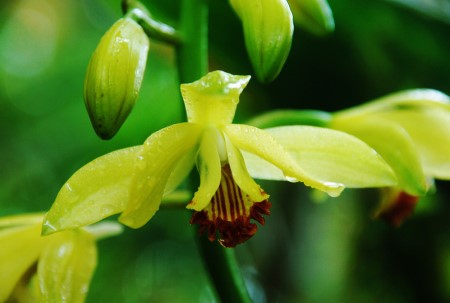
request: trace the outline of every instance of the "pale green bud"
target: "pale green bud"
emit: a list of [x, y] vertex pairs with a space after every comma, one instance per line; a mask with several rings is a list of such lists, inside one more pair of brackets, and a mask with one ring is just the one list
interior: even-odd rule
[[138, 96], [144, 74], [149, 46], [149, 40], [140, 25], [130, 18], [121, 18], [104, 34], [89, 63], [84, 86], [84, 99], [92, 124], [97, 135], [103, 139], [110, 139], [115, 135], [132, 109]]
[[241, 20], [243, 25], [246, 47], [255, 72], [258, 79], [263, 82], [269, 82], [275, 79], [280, 72], [286, 60], [290, 50], [293, 32], [293, 18], [288, 4], [286, 0], [230, 0], [231, 5]]
[[335, 25], [332, 11], [327, 1], [325, 0], [287, 0], [291, 8], [293, 15], [295, 24], [299, 25], [304, 29], [316, 35], [325, 35], [334, 31]]

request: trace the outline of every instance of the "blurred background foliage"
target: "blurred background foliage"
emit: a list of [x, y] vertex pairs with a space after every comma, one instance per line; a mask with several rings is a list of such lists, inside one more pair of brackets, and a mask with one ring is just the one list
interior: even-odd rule
[[[82, 98], [83, 81], [88, 61], [101, 36], [121, 14], [119, 0], [13, 0], [0, 3], [0, 215], [46, 210], [50, 207], [59, 188], [72, 173], [93, 158], [119, 148], [139, 144], [154, 131], [183, 119], [173, 49], [152, 40], [142, 91], [135, 108], [116, 137], [110, 141], [101, 141], [93, 132]], [[414, 216], [398, 229], [369, 217], [378, 199], [377, 190], [348, 190], [341, 197], [333, 199], [319, 197], [301, 185], [262, 182], [261, 186], [271, 193], [272, 215], [254, 238], [236, 249], [247, 286], [255, 302], [396, 302], [450, 302], [450, 183], [437, 182], [437, 193], [422, 199]], [[236, 120], [241, 122], [255, 114], [274, 108], [309, 108], [333, 111], [361, 103], [398, 90], [421, 87], [434, 88], [450, 94], [450, 9], [448, 0], [398, 0], [394, 1], [330, 0], [336, 24], [335, 33], [318, 38], [296, 27], [291, 53], [279, 78], [269, 85], [263, 85], [253, 79], [242, 97]], [[188, 224], [190, 213], [184, 210], [167, 209], [158, 213], [144, 228], [137, 230], [126, 229], [122, 236], [99, 241], [99, 261], [87, 302], [218, 302], [196, 247], [194, 229]], [[225, 0], [210, 1], [210, 70], [221, 69], [234, 74], [252, 74], [244, 45], [240, 23]], [[147, 0], [147, 4], [154, 16], [173, 26], [177, 25], [179, 1]]]

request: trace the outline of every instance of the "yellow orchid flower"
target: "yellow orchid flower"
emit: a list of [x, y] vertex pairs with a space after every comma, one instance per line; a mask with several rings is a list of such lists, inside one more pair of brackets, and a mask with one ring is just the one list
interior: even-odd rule
[[269, 214], [269, 196], [250, 176], [263, 179], [298, 181], [334, 196], [338, 196], [344, 187], [390, 186], [396, 184], [395, 176], [382, 159], [364, 143], [352, 136], [338, 131], [309, 126], [281, 127], [265, 130], [246, 125], [232, 124], [239, 97], [249, 80], [250, 76], [237, 76], [215, 70], [196, 82], [180, 85], [186, 109], [188, 122], [171, 125], [151, 135], [142, 145], [116, 151], [96, 159], [83, 167], [72, 176], [61, 189], [54, 204], [46, 216], [43, 229], [44, 234], [90, 224], [114, 214], [121, 213], [119, 221], [132, 228], [139, 228], [149, 221], [159, 208], [163, 196], [178, 187], [196, 164], [200, 179], [200, 186], [187, 207], [195, 211], [190, 223], [200, 224], [200, 230], [207, 231], [211, 242], [219, 233], [219, 241], [223, 246], [232, 247], [245, 241], [255, 234], [257, 228], [251, 219], [264, 223], [262, 216]]
[[43, 214], [27, 214], [0, 218], [0, 279], [1, 283], [0, 292], [0, 302], [75, 302], [84, 302], [89, 286], [90, 281], [97, 262], [97, 254], [95, 242], [96, 238], [115, 234], [122, 230], [118, 224], [103, 225], [100, 229], [83, 229], [69, 230], [46, 237], [40, 236], [43, 217]]
[[450, 97], [438, 91], [430, 89], [413, 89], [392, 94], [363, 105], [350, 109], [334, 113], [329, 127], [349, 133], [363, 140], [377, 151], [393, 169], [399, 181], [398, 187], [386, 189], [379, 207], [376, 211], [375, 216], [384, 217], [395, 225], [400, 225], [403, 220], [412, 213], [419, 198], [426, 193], [432, 183], [433, 178], [437, 179], [450, 180]]

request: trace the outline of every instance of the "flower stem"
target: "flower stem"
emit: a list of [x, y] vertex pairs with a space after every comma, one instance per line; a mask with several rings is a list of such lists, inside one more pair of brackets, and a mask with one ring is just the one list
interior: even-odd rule
[[[179, 79], [181, 83], [187, 83], [195, 81], [205, 75], [208, 71], [208, 0], [182, 0], [180, 27], [181, 38], [182, 42], [177, 48], [177, 63], [179, 75]], [[224, 248], [216, 243], [211, 243], [203, 237], [198, 237], [197, 243], [202, 255], [205, 266], [214, 285], [221, 302], [249, 303], [251, 301], [236, 259], [234, 250]], [[191, 186], [194, 190], [196, 186], [191, 180]]]
[[144, 5], [138, 1], [132, 0], [122, 0], [122, 9], [125, 16], [134, 20], [141, 25], [142, 28], [148, 37], [164, 42], [168, 43], [172, 45], [180, 45], [180, 38], [176, 30], [170, 26], [154, 19], [152, 17], [150, 13]]
[[294, 125], [310, 125], [315, 126], [326, 127], [329, 123], [331, 119], [331, 114], [323, 111], [315, 110], [275, 110], [257, 116], [250, 120], [245, 123], [259, 128], [267, 128], [279, 126]]
[[180, 83], [188, 83], [198, 80], [208, 72], [208, 9], [207, 0], [182, 0], [181, 12], [180, 29], [182, 42], [177, 49], [177, 63], [179, 74]]

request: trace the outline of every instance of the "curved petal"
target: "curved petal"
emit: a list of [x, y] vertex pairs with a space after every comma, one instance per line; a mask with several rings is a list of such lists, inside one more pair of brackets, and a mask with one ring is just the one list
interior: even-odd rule
[[44, 213], [31, 213], [29, 214], [24, 214], [8, 216], [0, 218], [0, 229], [5, 228], [16, 226], [21, 226], [38, 224], [42, 223], [43, 217], [44, 217]]
[[366, 115], [372, 115], [376, 113], [380, 113], [402, 109], [413, 108], [419, 109], [434, 108], [448, 109], [450, 105], [450, 97], [439, 91], [431, 89], [413, 89], [411, 90], [407, 90], [394, 93], [356, 107], [337, 112], [333, 114], [334, 118], [348, 118]]
[[1, 245], [0, 252], [0, 279], [1, 283], [0, 292], [0, 302], [6, 302], [14, 288], [22, 276], [36, 261], [42, 248], [43, 242], [40, 233], [40, 224], [34, 224], [34, 225], [23, 227], [8, 228], [0, 231], [0, 241]]
[[342, 183], [347, 187], [357, 188], [362, 187], [379, 187], [397, 185], [397, 180], [391, 169], [379, 155], [365, 143], [355, 137], [339, 131], [329, 129], [310, 126], [288, 126], [268, 129], [265, 130], [272, 135], [308, 174], [316, 179], [338, 183]]
[[129, 193], [132, 177], [137, 159], [142, 149], [141, 145], [112, 152], [96, 159], [79, 169], [64, 185], [59, 192], [53, 205], [44, 220], [43, 230], [43, 234], [50, 234], [57, 231], [84, 226], [97, 222], [109, 216], [122, 212], [129, 198]]
[[195, 148], [199, 140], [200, 135], [203, 128], [200, 125], [192, 123], [180, 123], [165, 128], [151, 135], [144, 144], [144, 147], [137, 163], [136, 168], [130, 190], [130, 199], [128, 204], [119, 219], [124, 224], [133, 228], [138, 228], [144, 225], [155, 213], [159, 208], [164, 191], [170, 175], [181, 158]]
[[450, 105], [447, 110], [441, 108], [429, 109], [400, 111], [383, 114], [382, 117], [398, 123], [407, 131], [418, 150], [423, 164], [423, 168], [427, 176], [431, 176], [440, 179], [450, 180]]
[[84, 302], [89, 286], [90, 281], [97, 263], [97, 252], [94, 237], [85, 231], [79, 229], [77, 230], [72, 230], [49, 236], [46, 240], [46, 243], [40, 257], [37, 270], [41, 294], [44, 302], [52, 303], [67, 302]]
[[225, 132], [236, 147], [254, 154], [280, 168], [288, 180], [302, 181], [305, 185], [327, 192], [330, 196], [338, 196], [345, 187], [340, 183], [328, 182], [314, 178], [297, 165], [297, 163], [269, 133], [254, 127], [243, 125], [227, 125], [224, 129]]
[[192, 209], [199, 211], [207, 206], [216, 192], [220, 184], [221, 178], [221, 163], [217, 146], [217, 140], [223, 140], [222, 135], [215, 129], [209, 129], [204, 132], [201, 141], [197, 161], [197, 165], [200, 176], [200, 185], [191, 202], [187, 206], [188, 209]]
[[197, 155], [197, 149], [193, 149], [190, 151], [179, 160], [169, 177], [164, 191], [164, 197], [169, 194], [170, 194], [180, 186], [180, 185], [187, 177], [192, 170], [194, 166]]
[[425, 194], [428, 188], [426, 178], [422, 168], [422, 164], [420, 160], [419, 154], [407, 132], [399, 124], [391, 123], [385, 119], [363, 117], [359, 119], [347, 119], [344, 121], [334, 120], [331, 127], [347, 132], [359, 138], [376, 150], [391, 167], [396, 174], [399, 182], [399, 186], [409, 193], [415, 195], [421, 195]]
[[228, 154], [228, 158], [233, 178], [237, 185], [250, 197], [252, 201], [256, 202], [260, 202], [269, 198], [269, 197], [253, 179], [249, 174], [243, 157], [240, 151], [235, 147], [234, 147], [229, 138], [225, 135], [225, 140]]

